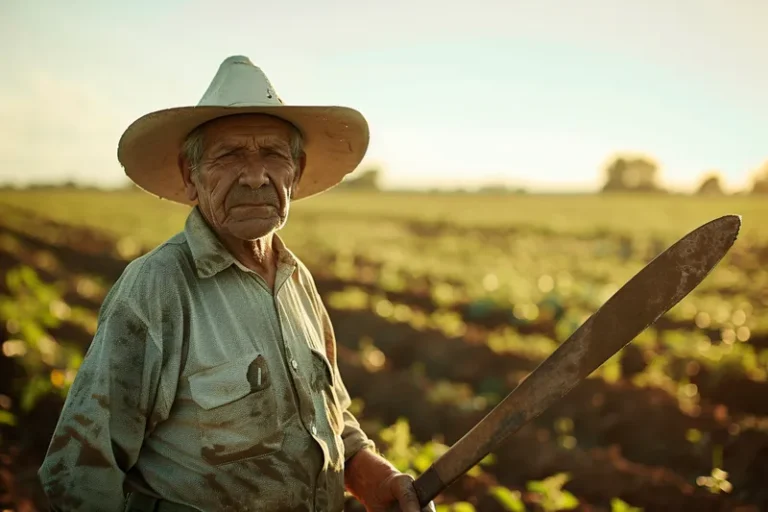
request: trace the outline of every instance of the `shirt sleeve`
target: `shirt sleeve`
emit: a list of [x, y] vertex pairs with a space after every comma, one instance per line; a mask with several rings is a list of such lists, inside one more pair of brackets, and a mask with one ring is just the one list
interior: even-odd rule
[[342, 404], [342, 411], [344, 422], [344, 429], [342, 433], [342, 437], [344, 445], [344, 456], [346, 462], [363, 448], [375, 450], [375, 444], [365, 433], [360, 426], [359, 422], [355, 416], [349, 411], [349, 406], [351, 402], [347, 391], [339, 375], [338, 379], [337, 394]]
[[168, 416], [168, 396], [160, 392], [163, 366], [163, 348], [154, 332], [148, 310], [152, 304], [142, 304], [141, 297], [128, 296], [119, 281], [109, 293], [100, 310], [97, 330], [66, 399], [44, 461], [38, 473], [52, 511], [123, 511], [125, 501], [123, 487], [126, 474], [137, 461], [144, 437], [151, 425]]
[[334, 330], [327, 310], [315, 288], [315, 301], [319, 310], [323, 326], [327, 357], [332, 364], [335, 375], [335, 390], [339, 400], [344, 422], [344, 428], [342, 434], [345, 461], [347, 461], [363, 448], [375, 450], [375, 444], [362, 429], [357, 419], [349, 409], [352, 400], [344, 383], [338, 367], [336, 353], [336, 339]]

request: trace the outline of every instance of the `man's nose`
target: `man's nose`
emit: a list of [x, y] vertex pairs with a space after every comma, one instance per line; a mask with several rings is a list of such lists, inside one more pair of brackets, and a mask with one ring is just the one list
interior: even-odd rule
[[269, 179], [265, 167], [259, 163], [255, 164], [257, 165], [249, 166], [241, 171], [238, 181], [240, 185], [247, 186], [253, 189], [257, 189], [263, 186], [269, 182]]

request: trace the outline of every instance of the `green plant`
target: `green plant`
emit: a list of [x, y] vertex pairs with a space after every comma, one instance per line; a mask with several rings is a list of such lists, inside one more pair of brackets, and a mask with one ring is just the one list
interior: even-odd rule
[[613, 498], [611, 501], [611, 512], [642, 512], [643, 508], [634, 507], [630, 505], [622, 500], [618, 498]]
[[573, 494], [561, 488], [571, 479], [569, 473], [559, 473], [539, 481], [534, 481], [528, 482], [527, 487], [534, 495], [536, 500], [545, 512], [553, 512], [563, 510], [570, 510], [576, 508], [579, 504], [578, 500]]
[[722, 492], [730, 493], [733, 489], [732, 485], [728, 479], [728, 473], [718, 468], [713, 468], [711, 474], [706, 476], [699, 476], [696, 480], [697, 485], [708, 489], [712, 494], [719, 494]]
[[461, 501], [448, 504], [442, 504], [436, 505], [436, 512], [475, 512], [475, 507], [471, 503], [464, 501]]
[[526, 508], [521, 498], [521, 493], [518, 491], [514, 491], [502, 486], [494, 486], [490, 488], [489, 493], [500, 502], [505, 509], [511, 512], [525, 512]]
[[5, 356], [19, 359], [28, 376], [20, 391], [20, 405], [22, 410], [29, 411], [41, 397], [48, 393], [58, 393], [61, 397], [65, 396], [82, 360], [82, 355], [78, 349], [55, 340], [47, 331], [61, 325], [62, 321], [70, 318], [72, 310], [62, 299], [62, 286], [43, 282], [33, 267], [23, 265], [12, 269], [6, 275], [6, 283], [11, 296], [0, 296], [0, 321], [4, 321], [10, 338], [2, 342], [2, 351]]
[[[448, 446], [435, 441], [430, 441], [422, 444], [414, 441], [411, 436], [410, 427], [406, 419], [400, 418], [393, 424], [381, 429], [378, 434], [384, 445], [382, 453], [398, 470], [409, 473], [413, 476], [417, 476], [427, 470], [431, 464], [447, 451]], [[488, 455], [480, 461], [478, 465], [473, 468], [467, 473], [471, 476], [477, 476], [481, 470], [479, 466], [491, 464], [495, 461], [493, 455]]]

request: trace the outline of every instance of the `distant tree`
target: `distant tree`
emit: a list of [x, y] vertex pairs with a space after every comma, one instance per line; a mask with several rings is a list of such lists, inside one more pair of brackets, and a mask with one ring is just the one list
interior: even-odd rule
[[721, 176], [716, 172], [710, 172], [704, 176], [696, 192], [697, 195], [724, 195], [721, 179]]
[[380, 183], [381, 169], [377, 167], [370, 167], [363, 170], [356, 176], [351, 176], [346, 179], [340, 184], [340, 188], [370, 190], [380, 190]]
[[661, 189], [657, 183], [658, 175], [658, 165], [656, 161], [646, 156], [638, 156], [618, 155], [607, 164], [604, 169], [606, 180], [602, 190], [605, 192], [616, 191], [660, 191]]
[[479, 187], [475, 193], [480, 194], [500, 195], [509, 194], [526, 194], [527, 190], [523, 187], [515, 187], [502, 183], [489, 183]]
[[768, 194], [768, 160], [757, 169], [753, 181], [752, 190], [752, 194]]

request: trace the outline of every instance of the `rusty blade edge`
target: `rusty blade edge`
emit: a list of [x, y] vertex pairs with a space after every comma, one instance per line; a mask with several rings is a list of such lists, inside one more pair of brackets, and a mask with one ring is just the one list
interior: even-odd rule
[[[501, 443], [507, 437], [559, 400], [608, 359], [623, 348], [699, 285], [722, 260], [738, 237], [741, 225], [741, 215], [726, 215], [706, 223], [688, 233], [650, 262], [626, 283], [600, 308], [592, 315], [564, 342], [482, 420], [433, 463], [428, 470], [417, 479], [416, 486], [420, 501], [424, 506]], [[700, 267], [694, 283], [688, 284], [686, 272], [675, 267], [679, 277], [676, 293], [668, 295], [659, 308], [630, 331], [624, 332], [619, 344], [610, 343], [607, 350], [603, 347], [594, 348], [595, 343], [590, 339], [606, 333], [591, 333], [596, 319], [605, 320], [606, 309], [615, 304], [617, 298], [625, 298], [633, 281], [635, 286], [654, 277], [647, 269], [665, 265], [658, 259], [675, 257], [675, 250], [682, 252], [683, 243], [699, 242], [700, 250], [707, 248], [696, 237], [713, 228], [713, 224], [722, 224], [722, 229], [714, 232], [723, 232], [729, 237], [718, 240], [722, 243], [714, 248], [722, 249], [719, 254], [712, 254], [710, 259], [699, 261]], [[482, 437], [490, 424], [498, 422], [492, 435]], [[509, 410], [514, 400], [518, 404], [515, 411]], [[574, 359], [578, 364], [578, 372], [573, 372]], [[680, 294], [681, 286], [687, 289]], [[554, 383], [543, 379], [558, 381]]]

